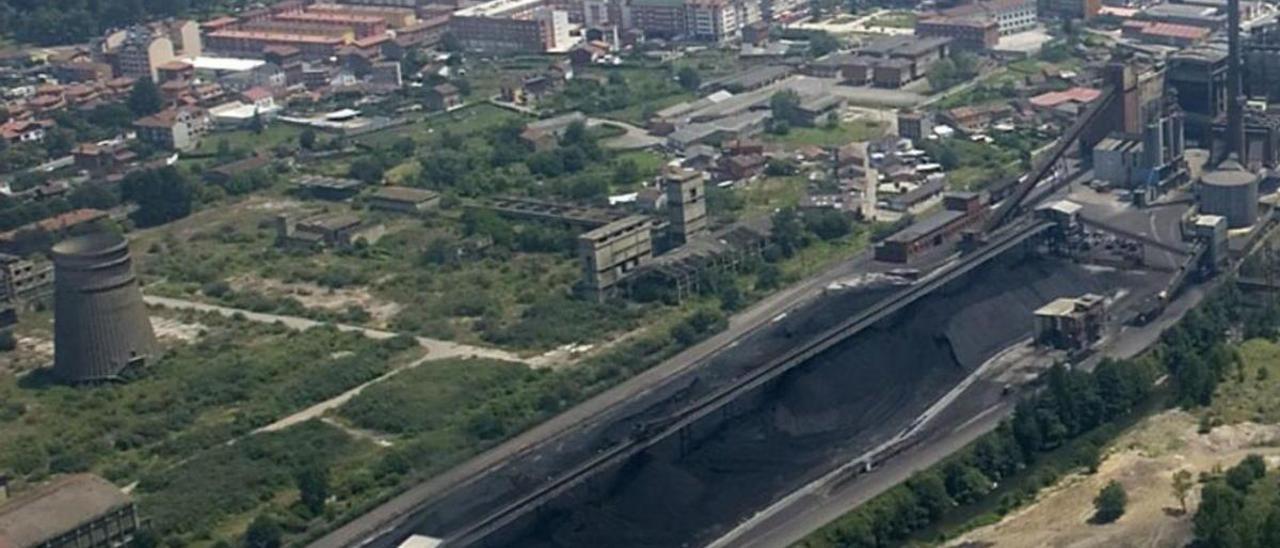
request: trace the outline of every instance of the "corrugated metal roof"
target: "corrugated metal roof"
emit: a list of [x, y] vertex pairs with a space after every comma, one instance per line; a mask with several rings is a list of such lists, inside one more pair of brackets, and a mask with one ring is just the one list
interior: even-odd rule
[[129, 498], [114, 485], [95, 475], [89, 474], [78, 474], [63, 477], [22, 494], [0, 507], [0, 545], [10, 544], [17, 547], [35, 546], [76, 528], [86, 522], [106, 514], [130, 503]]

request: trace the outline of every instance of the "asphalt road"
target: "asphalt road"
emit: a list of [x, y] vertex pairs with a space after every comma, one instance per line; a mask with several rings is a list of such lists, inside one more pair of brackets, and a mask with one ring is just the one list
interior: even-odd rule
[[424, 503], [504, 466], [511, 459], [524, 455], [539, 447], [551, 445], [577, 431], [597, 426], [599, 421], [610, 416], [609, 411], [656, 389], [672, 378], [678, 376], [780, 316], [820, 295], [828, 285], [866, 270], [871, 260], [868, 251], [851, 260], [837, 265], [817, 275], [777, 292], [730, 318], [727, 329], [618, 385], [524, 432], [444, 473], [411, 488], [364, 515], [312, 543], [312, 547], [335, 548], [358, 545], [372, 535], [402, 525], [399, 520], [411, 514]]

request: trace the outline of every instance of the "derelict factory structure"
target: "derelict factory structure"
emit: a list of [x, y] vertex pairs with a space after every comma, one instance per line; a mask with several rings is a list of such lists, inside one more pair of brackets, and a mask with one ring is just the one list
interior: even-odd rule
[[128, 365], [144, 363], [156, 350], [156, 340], [134, 273], [127, 240], [117, 234], [104, 232], [71, 238], [56, 245], [52, 248], [55, 271], [55, 320], [54, 337], [55, 347], [54, 374], [64, 381], [76, 383], [114, 380]]

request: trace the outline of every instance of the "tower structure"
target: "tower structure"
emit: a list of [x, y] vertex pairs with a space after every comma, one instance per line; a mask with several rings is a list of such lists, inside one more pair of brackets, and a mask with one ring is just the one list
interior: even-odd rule
[[52, 250], [55, 274], [54, 374], [66, 382], [81, 383], [116, 379], [128, 365], [144, 363], [156, 350], [156, 339], [134, 273], [127, 240], [114, 233], [101, 232], [72, 238], [55, 245]]
[[686, 243], [707, 230], [707, 217], [703, 176], [697, 171], [682, 169], [666, 173], [664, 183], [671, 215], [672, 232], [681, 244]]
[[1241, 71], [1240, 10], [1239, 0], [1228, 0], [1228, 113], [1226, 143], [1224, 158], [1235, 154], [1240, 164], [1249, 165], [1245, 138], [1244, 111], [1246, 100], [1244, 93]]

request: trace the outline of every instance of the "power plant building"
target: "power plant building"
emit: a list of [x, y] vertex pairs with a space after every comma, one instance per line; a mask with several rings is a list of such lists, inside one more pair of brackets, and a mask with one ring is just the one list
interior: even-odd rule
[[1242, 228], [1252, 226], [1258, 219], [1258, 195], [1259, 177], [1245, 169], [1234, 161], [1226, 161], [1220, 168], [1204, 174], [1197, 189], [1199, 196], [1201, 213], [1225, 217], [1229, 228]]
[[54, 374], [65, 381], [75, 383], [115, 380], [127, 366], [143, 364], [156, 350], [156, 339], [134, 273], [127, 240], [117, 234], [103, 232], [68, 239], [54, 246], [52, 250], [55, 274]]

